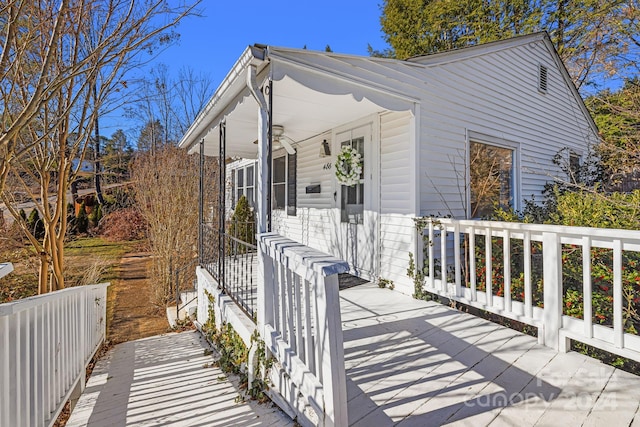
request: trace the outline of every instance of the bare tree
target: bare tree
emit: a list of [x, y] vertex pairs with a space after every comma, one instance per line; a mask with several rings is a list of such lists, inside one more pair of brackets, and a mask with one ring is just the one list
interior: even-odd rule
[[[154, 287], [155, 303], [163, 305], [172, 298], [172, 282], [175, 272], [189, 265], [197, 256], [198, 210], [198, 195], [200, 160], [198, 156], [188, 155], [186, 151], [171, 145], [163, 147], [154, 154], [147, 152], [140, 155], [133, 163], [132, 174], [137, 203], [143, 216], [149, 224], [149, 239], [152, 253], [154, 254], [151, 281]], [[209, 159], [205, 168], [206, 182], [215, 183], [213, 175], [217, 169]]]
[[[138, 90], [139, 96], [127, 110], [127, 116], [137, 119], [143, 124], [140, 131], [139, 146], [143, 149], [154, 151], [156, 145], [176, 144], [211, 96], [214, 88], [211, 78], [205, 74], [196, 72], [190, 68], [181, 68], [176, 77], [172, 77], [168, 66], [164, 64], [159, 64], [149, 73], [149, 77], [138, 82]], [[152, 145], [151, 142], [160, 142]]]
[[[138, 2], [134, 0], [69, 0], [36, 2], [12, 0], [0, 7], [3, 24], [0, 35], [3, 48], [0, 58], [0, 94], [3, 105], [0, 139], [0, 197], [39, 255], [40, 263], [39, 293], [64, 288], [64, 240], [67, 228], [67, 191], [82, 164], [101, 106], [126, 83], [125, 75], [139, 60], [141, 54], [171, 40], [171, 35], [167, 31], [183, 18], [192, 13], [200, 0], [172, 7], [165, 1]], [[40, 238], [30, 231], [16, 209], [12, 193], [4, 187], [9, 174], [20, 183], [40, 213], [44, 226], [44, 237]], [[74, 169], [72, 162], [79, 159]]]

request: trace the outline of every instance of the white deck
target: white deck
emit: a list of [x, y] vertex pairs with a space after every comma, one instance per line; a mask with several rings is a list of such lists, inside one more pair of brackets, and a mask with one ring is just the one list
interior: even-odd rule
[[204, 353], [208, 346], [198, 332], [182, 332], [152, 337], [120, 344], [111, 349], [107, 355], [98, 362], [84, 392], [66, 427], [89, 426], [93, 427], [170, 425], [175, 426], [285, 426], [294, 424], [280, 411], [270, 404], [261, 405], [254, 401], [237, 401], [239, 394], [236, 379], [227, 377], [219, 368], [209, 366], [214, 360], [213, 355]]
[[[363, 427], [464, 425], [469, 426], [631, 426], [640, 425], [640, 377], [618, 370], [576, 353], [559, 353], [537, 344], [537, 339], [436, 303], [420, 301], [369, 283], [340, 291], [346, 363], [349, 425]], [[97, 366], [68, 426], [158, 425], [213, 426], [293, 425], [279, 411], [252, 402], [235, 403], [238, 392], [217, 368], [203, 368], [213, 357], [203, 355], [205, 345], [194, 332], [159, 336], [116, 346]]]
[[640, 377], [616, 369], [576, 353], [559, 353], [537, 344], [537, 339], [435, 303], [419, 301], [392, 291], [368, 284], [341, 291], [349, 418], [349, 425], [366, 427], [463, 425], [472, 426], [581, 426], [627, 426], [640, 424]]

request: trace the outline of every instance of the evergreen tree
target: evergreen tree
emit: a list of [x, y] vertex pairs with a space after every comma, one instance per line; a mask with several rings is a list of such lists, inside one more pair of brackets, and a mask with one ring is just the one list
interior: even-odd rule
[[87, 233], [89, 223], [88, 218], [86, 211], [86, 206], [84, 200], [81, 204], [78, 214], [76, 217], [76, 229], [78, 233]]
[[238, 201], [231, 219], [231, 223], [229, 227], [229, 234], [238, 240], [252, 244], [256, 244], [255, 229], [255, 216], [249, 205], [248, 201], [243, 194]]
[[640, 63], [640, 9], [634, 1], [605, 2], [600, 0], [465, 0], [458, 1], [439, 0], [383, 0], [381, 20], [382, 35], [391, 48], [383, 51], [369, 50], [371, 55], [394, 57], [400, 59], [479, 44], [543, 30], [546, 30], [578, 88], [591, 88], [613, 77], [624, 79], [636, 74]]

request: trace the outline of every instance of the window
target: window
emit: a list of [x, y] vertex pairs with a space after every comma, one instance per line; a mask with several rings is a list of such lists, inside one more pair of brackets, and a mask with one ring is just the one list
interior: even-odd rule
[[568, 171], [569, 179], [572, 184], [576, 184], [580, 182], [581, 162], [580, 156], [576, 153], [572, 151], [569, 152], [568, 167], [569, 165]]
[[255, 172], [257, 168], [257, 163], [252, 163], [241, 167], [232, 171], [231, 176], [232, 186], [234, 189], [233, 195], [234, 193], [233, 208], [243, 194], [246, 197], [250, 207], [255, 207], [255, 201], [256, 174]]
[[496, 207], [507, 208], [514, 208], [514, 149], [471, 141], [470, 146], [470, 218], [481, 218], [490, 216]]
[[287, 155], [273, 159], [272, 180], [272, 209], [282, 210], [286, 209], [288, 215], [296, 215], [297, 187], [296, 178], [297, 154]]
[[286, 201], [286, 157], [273, 158], [272, 183], [272, 209], [284, 209]]
[[[364, 204], [364, 161], [359, 183], [352, 186], [341, 185], [341, 222], [348, 223], [363, 224]], [[364, 137], [360, 137], [341, 142], [341, 147], [350, 146], [356, 150], [364, 160]]]

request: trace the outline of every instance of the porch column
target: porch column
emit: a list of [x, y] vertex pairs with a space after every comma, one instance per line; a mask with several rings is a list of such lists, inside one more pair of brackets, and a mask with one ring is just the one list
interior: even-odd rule
[[[248, 78], [247, 85], [258, 104], [258, 157], [257, 174], [258, 180], [257, 187], [257, 234], [269, 232], [269, 222], [270, 164], [270, 129], [269, 112], [272, 106], [266, 100], [256, 81], [256, 69], [255, 65], [250, 65], [248, 71]], [[271, 321], [267, 314], [271, 312], [268, 297], [273, 294], [268, 287], [273, 285], [273, 267], [260, 246], [258, 250], [257, 287], [257, 326], [260, 334], [264, 336], [264, 325]]]

